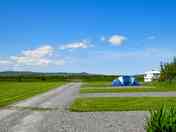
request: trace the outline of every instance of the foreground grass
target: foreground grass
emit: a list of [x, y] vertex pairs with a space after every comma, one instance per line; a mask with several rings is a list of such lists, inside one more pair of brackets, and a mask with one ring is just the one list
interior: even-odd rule
[[33, 96], [37, 94], [45, 92], [49, 90], [57, 87], [64, 84], [64, 82], [0, 82], [0, 107], [8, 105], [17, 101], [25, 99]]
[[151, 116], [150, 117], [147, 121], [146, 128], [147, 132], [176, 132], [176, 106], [172, 106], [168, 107], [166, 106], [162, 106], [160, 109], [152, 111], [150, 113]]
[[80, 90], [80, 93], [113, 93], [130, 92], [161, 92], [172, 91], [176, 91], [176, 82], [172, 83], [166, 82], [157, 82], [146, 84], [142, 85], [144, 86], [137, 87], [133, 87], [123, 88], [119, 87], [115, 88], [116, 87], [110, 87], [110, 83], [105, 83], [103, 82], [101, 86], [101, 83], [89, 84], [84, 85]]
[[175, 105], [176, 107], [176, 97], [96, 97], [86, 98], [82, 97], [75, 100], [73, 104], [70, 106], [70, 110], [73, 111], [80, 112], [99, 111], [142, 111], [155, 110], [162, 106], [164, 103], [166, 106]]

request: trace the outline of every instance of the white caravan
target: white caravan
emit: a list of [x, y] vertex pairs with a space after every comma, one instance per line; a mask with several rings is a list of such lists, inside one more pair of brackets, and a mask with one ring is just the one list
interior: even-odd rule
[[149, 71], [145, 72], [144, 77], [144, 82], [151, 82], [151, 81], [159, 79], [160, 75], [160, 71], [154, 70]]

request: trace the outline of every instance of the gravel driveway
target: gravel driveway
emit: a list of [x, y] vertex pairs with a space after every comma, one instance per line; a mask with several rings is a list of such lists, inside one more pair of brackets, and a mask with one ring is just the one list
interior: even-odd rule
[[145, 118], [150, 114], [147, 112], [91, 112], [83, 113], [69, 112], [67, 109], [69, 105], [74, 99], [78, 95], [81, 83], [71, 83], [56, 89], [48, 92], [44, 94], [39, 95], [27, 100], [19, 102], [4, 109], [0, 110], [0, 132], [141, 132], [145, 131], [144, 126]]

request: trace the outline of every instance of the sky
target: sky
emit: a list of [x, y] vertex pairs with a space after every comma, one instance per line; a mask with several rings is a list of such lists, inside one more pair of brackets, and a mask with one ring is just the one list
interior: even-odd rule
[[6, 0], [0, 2], [0, 71], [12, 70], [42, 72], [84, 72], [102, 74], [140, 74], [153, 69], [158, 69], [161, 61], [166, 62], [170, 61], [176, 54], [176, 1], [172, 0], [89, 0], [32, 0], [28, 1], [20, 0]]

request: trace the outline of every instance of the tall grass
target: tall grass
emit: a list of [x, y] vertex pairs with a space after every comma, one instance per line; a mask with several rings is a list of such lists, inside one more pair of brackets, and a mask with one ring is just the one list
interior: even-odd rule
[[150, 114], [151, 112], [151, 117], [148, 119], [146, 127], [147, 132], [176, 132], [176, 107], [174, 106], [162, 106], [160, 109], [151, 111]]

